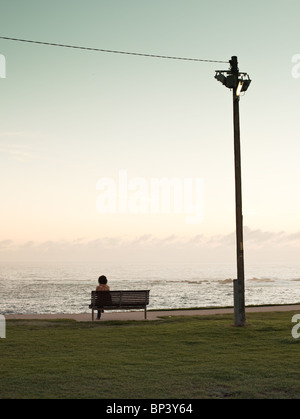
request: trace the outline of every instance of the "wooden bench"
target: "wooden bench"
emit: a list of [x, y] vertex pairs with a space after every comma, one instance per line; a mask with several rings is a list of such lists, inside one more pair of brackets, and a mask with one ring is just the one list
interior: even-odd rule
[[111, 310], [144, 309], [145, 319], [147, 319], [147, 306], [149, 303], [149, 296], [150, 290], [128, 290], [124, 291], [91, 291], [91, 303], [89, 307], [92, 311], [92, 320], [94, 320], [94, 310]]

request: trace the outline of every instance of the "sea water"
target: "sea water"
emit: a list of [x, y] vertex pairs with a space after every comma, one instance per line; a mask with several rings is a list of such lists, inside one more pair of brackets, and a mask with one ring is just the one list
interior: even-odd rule
[[[32, 264], [0, 264], [0, 314], [89, 313], [90, 293], [96, 288], [98, 276], [103, 274], [107, 276], [111, 290], [117, 290], [150, 289], [150, 300], [149, 309], [164, 309], [229, 306], [233, 306], [233, 285], [232, 281], [236, 276], [235, 268], [229, 265], [195, 264], [145, 264], [109, 265], [64, 263]], [[247, 266], [245, 278], [245, 295], [246, 305], [273, 304], [291, 304], [300, 302], [299, 286], [300, 282], [300, 265]]]

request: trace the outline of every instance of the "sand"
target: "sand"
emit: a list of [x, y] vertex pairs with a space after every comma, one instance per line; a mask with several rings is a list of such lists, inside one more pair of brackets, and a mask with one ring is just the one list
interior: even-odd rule
[[[198, 316], [205, 315], [228, 314], [233, 314], [233, 308], [209, 308], [207, 309], [184, 310], [150, 311], [147, 312], [147, 320], [157, 320], [163, 317], [182, 316]], [[50, 320], [57, 319], [72, 319], [81, 322], [92, 321], [92, 317], [91, 313], [68, 314], [64, 313], [58, 314], [9, 314], [5, 315], [6, 320], [15, 319], [46, 319]], [[123, 321], [129, 320], [144, 321], [144, 310], [138, 311], [131, 311], [107, 312], [103, 313], [100, 322], [116, 320]], [[257, 312], [269, 312], [296, 311], [300, 311], [300, 304], [298, 305], [289, 305], [267, 306], [246, 307], [246, 313]], [[95, 317], [96, 319], [96, 312]]]

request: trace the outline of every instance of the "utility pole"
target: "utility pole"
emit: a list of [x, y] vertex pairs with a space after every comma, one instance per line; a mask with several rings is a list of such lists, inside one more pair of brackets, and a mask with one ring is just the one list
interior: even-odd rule
[[239, 73], [237, 57], [234, 55], [230, 61], [231, 68], [231, 72], [233, 76], [233, 113], [234, 135], [234, 150], [235, 172], [235, 189], [236, 211], [236, 233], [237, 279], [234, 280], [234, 318], [236, 326], [244, 326], [246, 321], [245, 310], [245, 296], [244, 273], [244, 256], [243, 233], [242, 193], [241, 170], [240, 134], [239, 107], [239, 95], [237, 95], [237, 90], [239, 82]]
[[221, 70], [216, 72], [215, 78], [228, 88], [233, 89], [233, 115], [234, 137], [234, 150], [235, 172], [235, 177], [236, 231], [236, 247], [237, 269], [237, 279], [234, 279], [233, 283], [234, 291], [234, 320], [235, 326], [245, 326], [246, 321], [245, 310], [245, 292], [244, 269], [244, 255], [243, 232], [242, 196], [241, 167], [240, 136], [239, 105], [240, 93], [247, 90], [251, 82], [249, 76], [245, 73], [240, 73], [238, 67], [238, 61], [236, 56], [232, 56], [230, 62], [230, 69], [225, 71]]

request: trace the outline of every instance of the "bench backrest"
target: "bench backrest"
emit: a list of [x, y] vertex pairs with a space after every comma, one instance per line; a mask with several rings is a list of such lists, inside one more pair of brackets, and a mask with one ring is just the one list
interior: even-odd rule
[[119, 307], [123, 306], [130, 307], [145, 306], [149, 304], [149, 294], [150, 290], [127, 290], [123, 291], [91, 291], [91, 305], [95, 307]]

